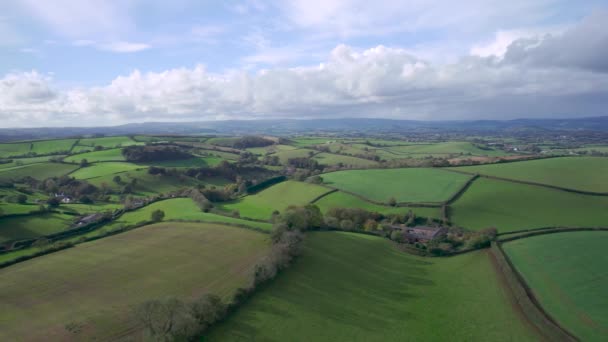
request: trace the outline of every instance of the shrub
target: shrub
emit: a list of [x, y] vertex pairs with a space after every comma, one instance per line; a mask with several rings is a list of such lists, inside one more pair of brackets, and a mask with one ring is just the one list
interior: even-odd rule
[[162, 221], [165, 216], [165, 214], [163, 210], [157, 209], [158, 210], [154, 210], [151, 214], [151, 221], [155, 222], [159, 222]]

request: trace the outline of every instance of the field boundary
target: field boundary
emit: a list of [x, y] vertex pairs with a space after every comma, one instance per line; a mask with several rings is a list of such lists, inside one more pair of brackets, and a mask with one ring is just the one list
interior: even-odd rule
[[313, 204], [320, 200], [321, 199], [327, 196], [336, 192], [340, 191], [340, 190], [335, 188], [331, 188], [330, 190], [316, 197], [310, 201], [309, 200], [309, 204]]
[[472, 184], [475, 180], [479, 178], [479, 175], [475, 174], [457, 191], [447, 200], [444, 203], [444, 205], [449, 205], [451, 204], [461, 197], [464, 193]]
[[482, 174], [457, 170], [450, 170], [448, 171], [464, 174], [475, 175], [486, 178], [496, 180], [505, 181], [527, 185], [539, 186], [557, 190], [585, 195], [596, 196], [608, 196], [608, 192], [595, 192], [575, 189], [546, 184], [529, 181], [519, 180]]
[[499, 234], [499, 236], [508, 235], [515, 235], [510, 237], [500, 238], [496, 240], [502, 243], [530, 237], [541, 235], [560, 233], [574, 232], [585, 231], [608, 231], [608, 228], [604, 227], [552, 227], [550, 228], [546, 228], [532, 229], [519, 234], [516, 232], [512, 232]]
[[539, 333], [550, 341], [580, 341], [577, 337], [559, 324], [549, 313], [544, 310], [534, 295], [532, 290], [525, 281], [522, 275], [518, 272], [510, 259], [502, 249], [500, 242], [492, 242], [490, 250], [491, 256], [495, 262], [497, 270], [504, 276], [506, 285], [518, 306], [525, 317], [532, 325], [538, 329]]

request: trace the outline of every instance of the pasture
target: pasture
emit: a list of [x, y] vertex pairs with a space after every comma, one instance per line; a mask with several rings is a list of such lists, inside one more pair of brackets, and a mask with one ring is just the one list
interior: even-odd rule
[[339, 191], [323, 197], [315, 203], [325, 215], [329, 209], [336, 207], [343, 208], [354, 208], [363, 209], [372, 212], [376, 212], [384, 214], [406, 214], [410, 209], [418, 216], [436, 218], [440, 218], [440, 208], [418, 207], [393, 207], [380, 205], [365, 201], [359, 197]]
[[457, 225], [471, 229], [482, 229], [488, 227], [497, 227], [499, 232], [512, 231], [534, 228], [566, 226], [571, 227], [585, 227], [608, 226], [608, 197], [583, 195], [569, 192], [536, 186], [483, 178], [478, 178], [458, 200], [451, 205], [451, 221]]
[[71, 174], [74, 178], [79, 179], [88, 179], [101, 177], [138, 169], [145, 168], [139, 165], [123, 162], [105, 162], [103, 163], [96, 163], [86, 167], [80, 169]]
[[111, 229], [122, 226], [134, 225], [140, 222], [149, 220], [153, 211], [159, 209], [164, 211], [165, 215], [164, 220], [204, 221], [205, 222], [224, 223], [244, 225], [270, 231], [272, 227], [270, 223], [250, 221], [212, 213], [205, 213], [189, 198], [176, 198], [156, 202], [137, 210], [128, 212], [123, 215], [106, 227]]
[[351, 156], [341, 155], [329, 153], [319, 153], [314, 156], [313, 159], [318, 161], [321, 165], [340, 165], [356, 167], [365, 167], [377, 165], [377, 162], [370, 160]]
[[[68, 215], [53, 213], [47, 213], [49, 214], [9, 217], [0, 217], [0, 243], [4, 243], [8, 241], [27, 239], [33, 239], [52, 234], [57, 233], [70, 228], [76, 217]], [[36, 206], [28, 206], [35, 210]]]
[[70, 152], [73, 146], [77, 139], [60, 139], [58, 140], [51, 140], [37, 141], [33, 141], [31, 151], [38, 154], [46, 154], [62, 152], [62, 153], [66, 153]]
[[504, 243], [503, 248], [531, 288], [543, 307], [563, 326], [584, 341], [606, 341], [608, 337], [608, 297], [605, 292], [608, 285], [608, 259], [605, 248], [608, 243], [608, 232], [574, 232], [551, 234], [526, 238]]
[[282, 211], [290, 205], [305, 205], [318, 196], [331, 190], [321, 186], [308, 183], [292, 181], [285, 181], [264, 190], [256, 194], [247, 196], [232, 202], [216, 204], [218, 208], [230, 212], [234, 210], [238, 210], [241, 217], [246, 218], [269, 220], [274, 210]]
[[311, 153], [313, 155], [319, 152], [316, 151], [311, 149], [307, 149], [301, 148], [303, 149], [286, 150], [277, 152], [273, 154], [273, 155], [278, 157], [280, 161], [284, 165], [288, 163], [289, 159], [294, 158], [306, 158], [310, 157]]
[[327, 185], [346, 191], [354, 193], [377, 202], [388, 203], [390, 197], [394, 197], [397, 202], [441, 202], [447, 200], [463, 186], [471, 177], [438, 169], [420, 168], [407, 168], [405, 169], [385, 169], [353, 170], [333, 172], [321, 175]]
[[79, 163], [83, 158], [90, 162], [121, 161], [125, 161], [125, 157], [122, 154], [122, 149], [109, 149], [107, 150], [96, 151], [79, 154], [73, 155], [66, 158], [65, 157], [65, 161], [76, 163]]
[[56, 156], [45, 156], [25, 158], [15, 158], [12, 162], [0, 164], [0, 172], [10, 169], [14, 168], [18, 168], [22, 166], [31, 164], [48, 162], [51, 158], [58, 157], [63, 157], [58, 155]]
[[455, 170], [512, 179], [539, 183], [579, 190], [597, 192], [603, 192], [608, 193], [608, 184], [606, 176], [608, 172], [608, 158], [596, 157], [560, 157], [544, 159], [498, 164], [471, 166], [454, 168]]
[[20, 143], [8, 143], [0, 144], [0, 157], [3, 158], [7, 157], [23, 155], [29, 153], [31, 150], [31, 142], [22, 142]]
[[135, 145], [142, 144], [137, 142], [126, 136], [115, 136], [111, 137], [91, 138], [79, 139], [78, 145], [86, 147], [90, 147], [101, 146], [105, 148], [110, 148], [114, 147]]
[[378, 237], [342, 232], [317, 232], [308, 234], [303, 254], [292, 267], [258, 292], [227, 320], [210, 331], [205, 341], [235, 341], [248, 340], [271, 341], [505, 341], [531, 341], [537, 339], [513, 310], [508, 297], [499, 282], [486, 252], [476, 252], [450, 258], [422, 258], [403, 253], [392, 247], [390, 241]]
[[18, 179], [27, 176], [40, 180], [46, 179], [47, 178], [65, 175], [77, 169], [78, 165], [59, 163], [44, 162], [42, 163], [37, 163], [6, 169], [0, 170], [0, 180]]
[[[244, 286], [253, 266], [268, 251], [268, 239], [267, 235], [240, 228], [211, 224], [177, 223], [162, 223], [141, 228], [102, 239], [78, 245], [72, 248], [34, 259], [0, 270], [0, 300], [4, 308], [0, 312], [0, 340], [14, 340], [16, 336], [23, 340], [113, 340], [123, 338], [141, 339], [140, 328], [131, 313], [131, 307], [151, 299], [161, 299], [171, 296], [187, 299], [207, 293], [214, 293], [228, 300], [239, 286]], [[83, 327], [79, 333], [71, 333], [65, 328], [68, 323]]]

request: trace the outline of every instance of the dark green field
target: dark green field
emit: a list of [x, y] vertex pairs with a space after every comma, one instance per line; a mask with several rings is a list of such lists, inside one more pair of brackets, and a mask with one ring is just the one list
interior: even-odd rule
[[478, 252], [445, 259], [429, 259], [412, 256], [394, 249], [387, 240], [370, 236], [339, 232], [309, 234], [304, 253], [295, 265], [263, 289], [226, 321], [210, 332], [207, 341], [396, 341], [474, 341], [531, 341], [537, 339], [511, 307], [508, 297], [498, 280], [486, 252]]
[[584, 341], [606, 341], [608, 337], [608, 297], [606, 293], [608, 286], [608, 257], [605, 252], [605, 248], [608, 243], [608, 232], [573, 232], [552, 234], [526, 238], [505, 243], [503, 248], [531, 287], [543, 307], [562, 325]]

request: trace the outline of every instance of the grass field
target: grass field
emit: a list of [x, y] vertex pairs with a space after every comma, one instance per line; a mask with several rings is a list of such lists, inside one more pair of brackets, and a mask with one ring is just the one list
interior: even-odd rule
[[287, 181], [275, 185], [256, 194], [247, 196], [236, 201], [221, 204], [217, 204], [218, 208], [228, 211], [238, 210], [241, 217], [248, 218], [268, 220], [274, 210], [283, 211], [288, 205], [303, 205], [308, 203], [316, 197], [331, 190], [318, 185], [301, 182], [291, 181]]
[[164, 220], [171, 220], [202, 221], [210, 222], [240, 224], [267, 230], [271, 230], [272, 224], [268, 223], [251, 221], [210, 213], [202, 212], [196, 204], [189, 198], [177, 198], [157, 202], [140, 209], [123, 214], [119, 219], [107, 227], [111, 229], [122, 225], [126, 226], [135, 224], [142, 221], [149, 221], [153, 211], [159, 209], [164, 211], [165, 215]]
[[466, 183], [470, 176], [445, 171], [437, 169], [417, 168], [409, 168], [407, 169], [390, 169], [356, 170], [334, 172], [321, 175], [325, 183], [336, 188], [358, 194], [375, 201], [386, 203], [392, 196], [399, 202], [440, 202], [448, 199]]
[[74, 178], [79, 179], [88, 179], [95, 178], [138, 169], [143, 168], [142, 166], [124, 162], [106, 162], [100, 163], [93, 164], [87, 167], [82, 168], [71, 174]]
[[31, 142], [26, 142], [28, 143], [10, 143], [0, 144], [0, 157], [7, 157], [21, 155], [26, 154], [30, 152], [31, 146]]
[[57, 156], [46, 156], [26, 158], [17, 158], [13, 159], [13, 161], [9, 163], [0, 164], [0, 172], [4, 171], [9, 169], [16, 168], [26, 165], [38, 163], [48, 162], [51, 158], [56, 157], [62, 157], [59, 155]]
[[42, 180], [50, 177], [61, 176], [69, 173], [78, 168], [78, 165], [44, 162], [46, 163], [38, 163], [7, 169], [3, 169], [0, 173], [0, 180], [17, 179], [26, 176], [30, 176], [36, 179]]
[[[8, 241], [35, 238], [59, 232], [69, 228], [72, 224], [75, 218], [74, 216], [52, 213], [40, 215], [9, 217], [0, 218], [0, 244]], [[33, 210], [37, 207], [31, 206]]]
[[61, 152], [70, 152], [73, 146], [77, 139], [60, 139], [58, 140], [36, 141], [32, 142], [32, 147], [31, 151], [40, 154], [45, 154]]
[[312, 153], [314, 154], [319, 152], [309, 149], [295, 149], [293, 150], [288, 150], [280, 151], [274, 154], [273, 155], [278, 157], [281, 163], [283, 164], [287, 164], [289, 159], [294, 158], [300, 158], [309, 157], [311, 152]]
[[209, 167], [217, 165], [221, 162], [222, 159], [217, 157], [196, 157], [194, 158], [185, 159], [177, 160], [170, 160], [153, 162], [143, 163], [146, 165], [156, 166], [163, 167], [173, 167], [177, 168], [182, 167]]
[[596, 157], [562, 157], [500, 164], [471, 166], [455, 168], [457, 170], [519, 180], [528, 181], [557, 186], [574, 189], [597, 192], [604, 192], [608, 193], [608, 183], [606, 180], [606, 175], [608, 171], [608, 158]]
[[605, 292], [608, 285], [608, 258], [605, 248], [608, 243], [608, 232], [569, 232], [532, 237], [505, 243], [503, 248], [532, 289], [542, 305], [557, 321], [583, 341], [608, 341], [608, 297]]
[[579, 227], [608, 226], [608, 197], [583, 195], [536, 186], [482, 178], [476, 180], [458, 200], [451, 205], [451, 221], [458, 225], [472, 229], [480, 229], [492, 226], [497, 227], [499, 231], [511, 231], [552, 226], [568, 226]]
[[4, 215], [15, 214], [25, 214], [29, 213], [33, 211], [37, 211], [39, 207], [36, 205], [24, 205], [13, 203], [4, 203], [0, 202], [0, 216]]
[[476, 252], [450, 258], [420, 258], [395, 250], [388, 240], [376, 237], [340, 232], [320, 232], [308, 234], [304, 253], [292, 267], [257, 293], [232, 316], [212, 330], [205, 341], [471, 341], [525, 341], [536, 339], [512, 309], [509, 299], [500, 284], [486, 252]]
[[395, 146], [384, 148], [388, 151], [399, 154], [425, 154], [429, 155], [438, 154], [466, 154], [491, 156], [504, 155], [504, 151], [490, 150], [485, 150], [481, 149], [469, 142], [442, 142], [444, 143], [424, 144], [416, 144], [404, 146]]
[[384, 206], [368, 202], [350, 194], [339, 191], [322, 198], [315, 203], [321, 210], [324, 214], [333, 207], [352, 208], [358, 208], [373, 212], [378, 212], [384, 214], [404, 214], [411, 210], [418, 216], [436, 218], [440, 218], [440, 208], [408, 207], [396, 207]]
[[298, 148], [293, 146], [287, 145], [271, 145], [265, 147], [247, 148], [246, 150], [254, 154], [262, 155], [283, 151], [287, 151], [296, 149]]
[[65, 157], [65, 161], [79, 163], [82, 159], [86, 159], [88, 162], [113, 161], [124, 161], [125, 157], [122, 154], [122, 149], [109, 149], [108, 150], [104, 150], [85, 153], [73, 155], [66, 158]]
[[377, 162], [370, 160], [349, 156], [340, 155], [328, 153], [320, 153], [315, 155], [313, 159], [318, 160], [319, 164], [326, 165], [336, 165], [340, 164], [348, 166], [358, 167], [362, 167], [371, 166], [377, 165]]
[[136, 142], [130, 138], [125, 136], [117, 136], [115, 137], [89, 138], [79, 140], [78, 145], [91, 147], [100, 146], [108, 148], [111, 147], [124, 146], [128, 146], [132, 145], [141, 144], [141, 143]]
[[[268, 244], [267, 235], [240, 228], [209, 224], [175, 223], [163, 223], [142, 228], [80, 245], [74, 248], [31, 260], [0, 270], [0, 298], [3, 308], [0, 312], [0, 340], [113, 340], [131, 337], [138, 341], [138, 326], [131, 316], [131, 307], [149, 299], [160, 299], [170, 296], [189, 298], [211, 292], [228, 299], [237, 287], [244, 285], [247, 277], [255, 263], [266, 253]], [[84, 325], [80, 333], [72, 334], [65, 329], [66, 324]]]

